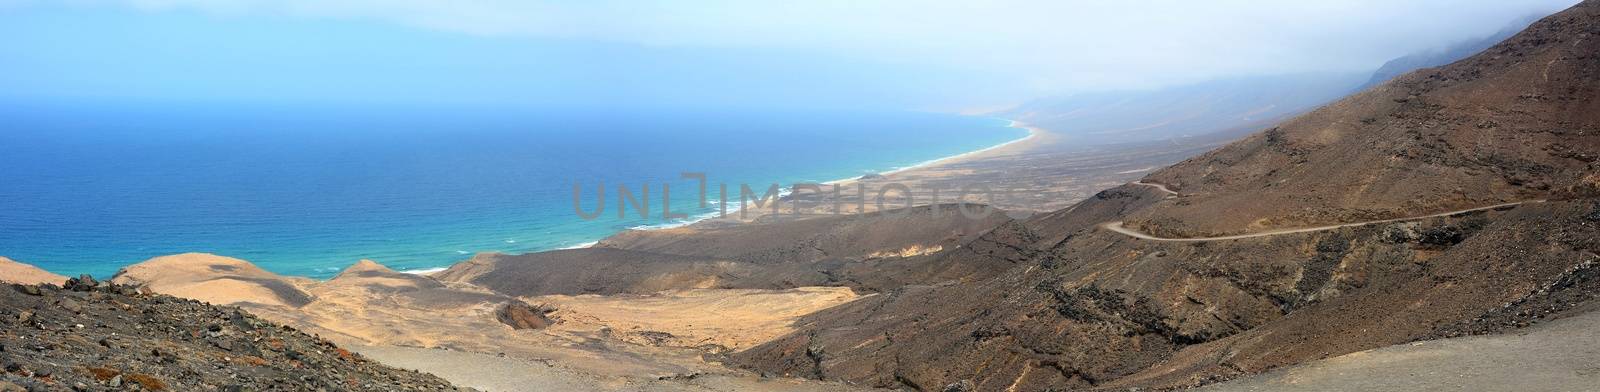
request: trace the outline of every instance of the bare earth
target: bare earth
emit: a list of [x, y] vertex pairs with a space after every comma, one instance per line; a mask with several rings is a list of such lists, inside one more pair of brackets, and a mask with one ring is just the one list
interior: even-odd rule
[[[1502, 203], [1493, 205], [1418, 216], [1363, 221], [1348, 223], [1299, 228], [1279, 229], [1235, 235], [1203, 237], [1187, 237], [1177, 238], [1156, 236], [1144, 233], [1125, 227], [1121, 221], [1103, 223], [1100, 227], [1124, 235], [1145, 240], [1173, 242], [1194, 242], [1217, 241], [1243, 239], [1270, 236], [1314, 232], [1386, 223], [1412, 221], [1459, 215], [1475, 212], [1494, 210], [1507, 209], [1527, 203], [1541, 203], [1547, 201], [1541, 199], [1521, 202]], [[1171, 190], [1163, 185], [1143, 182], [1135, 182], [1131, 185], [1148, 186], [1168, 194], [1168, 198], [1180, 197], [1179, 193]]]
[[553, 315], [563, 321], [550, 329], [554, 332], [580, 334], [599, 334], [601, 329], [610, 329], [612, 334], [633, 343], [693, 347], [712, 345], [734, 350], [751, 347], [791, 332], [793, 320], [816, 311], [852, 301], [858, 296], [850, 289], [841, 287], [804, 287], [788, 290], [712, 289], [677, 290], [648, 295], [587, 295], [573, 296], [555, 295], [526, 298], [527, 302], [550, 305], [558, 309]]
[[1198, 389], [1207, 392], [1268, 391], [1568, 391], [1594, 390], [1600, 382], [1600, 313], [1590, 312], [1504, 335], [1480, 336], [1418, 342], [1353, 353], [1266, 373], [1257, 376]]
[[632, 382], [620, 382], [616, 379], [597, 378], [587, 374], [572, 371], [547, 360], [530, 360], [472, 352], [392, 346], [354, 346], [351, 350], [390, 366], [426, 371], [459, 385], [490, 391], [540, 391], [563, 392], [579, 391], [652, 392], [758, 391], [777, 392], [853, 392], [867, 389], [838, 384], [788, 378], [756, 378], [718, 374], [697, 375], [691, 378], [636, 380]]
[[57, 275], [31, 265], [20, 263], [4, 257], [0, 257], [0, 282], [18, 284], [41, 284], [46, 283], [60, 285], [68, 279], [65, 276]]
[[[537, 385], [539, 390], [574, 391], [646, 390], [708, 391], [722, 390], [834, 391], [855, 389], [841, 384], [799, 379], [769, 379], [752, 372], [730, 368], [715, 361], [713, 354], [757, 345], [792, 331], [793, 319], [858, 298], [849, 288], [798, 288], [783, 290], [676, 290], [647, 295], [508, 297], [465, 283], [444, 283], [429, 277], [395, 272], [373, 261], [359, 261], [330, 280], [321, 282], [272, 274], [242, 260], [196, 253], [161, 257], [125, 268], [113, 281], [141, 286], [156, 292], [221, 304], [238, 305], [262, 317], [310, 332], [391, 365], [434, 373], [458, 385], [493, 391], [519, 391]], [[557, 309], [547, 315], [555, 321], [549, 328], [516, 330], [496, 318], [499, 307], [517, 301]]]

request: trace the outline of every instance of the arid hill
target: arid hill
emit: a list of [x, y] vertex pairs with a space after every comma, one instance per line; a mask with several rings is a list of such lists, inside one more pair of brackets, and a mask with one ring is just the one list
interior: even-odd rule
[[[408, 275], [362, 260], [325, 283], [279, 276], [237, 259], [199, 254], [170, 256], [127, 267], [114, 280], [154, 291], [240, 306], [264, 317], [461, 380], [513, 390], [537, 383], [552, 389], [757, 390], [784, 383], [808, 390], [849, 390], [859, 386], [924, 390], [985, 391], [1178, 389], [1413, 341], [1493, 333], [1600, 308], [1600, 102], [1600, 0], [1588, 0], [1464, 61], [1407, 75], [1062, 209], [1023, 218], [964, 219], [946, 204], [944, 217], [927, 207], [845, 216], [763, 220], [735, 227], [708, 225], [618, 234], [593, 247], [522, 255], [483, 254], [431, 276]], [[1049, 161], [1066, 155], [1039, 155], [1003, 168], [1043, 184], [1061, 178]], [[188, 338], [217, 338], [216, 329], [184, 334], [198, 322], [185, 319], [169, 328]], [[58, 345], [94, 348], [57, 321]], [[214, 308], [183, 301], [180, 315]], [[101, 328], [59, 311], [45, 316]], [[2, 295], [38, 309], [49, 301]], [[1157, 165], [1113, 169], [1130, 177]], [[815, 383], [777, 376], [796, 376], [847, 383]], [[217, 355], [198, 346], [197, 359]]]
[[[609, 237], [597, 244], [596, 248], [616, 248], [669, 254], [701, 256], [763, 264], [805, 262], [829, 259], [858, 259], [903, 253], [929, 253], [933, 250], [962, 245], [988, 230], [1010, 220], [1003, 212], [997, 210], [973, 220], [958, 212], [958, 204], [942, 204], [937, 206], [925, 206], [882, 213], [830, 216], [809, 219], [702, 229], [690, 228], [660, 230], [628, 231]], [[970, 211], [978, 211], [978, 207], [968, 207]]]
[[0, 283], [21, 284], [54, 284], [59, 285], [65, 282], [68, 278], [64, 276], [58, 275], [28, 264], [17, 262], [5, 257], [0, 257]]
[[1167, 185], [1184, 196], [1129, 216], [1130, 225], [1149, 232], [1177, 235], [1221, 234], [1418, 215], [1509, 202], [1595, 195], [1600, 178], [1600, 68], [1600, 44], [1589, 3], [1544, 20], [1481, 53], [1444, 67], [1419, 70], [1224, 147], [1149, 175], [1145, 180]]
[[[1595, 161], [1600, 148], [1600, 0], [1591, 0], [1538, 22], [1504, 42], [1461, 62], [1410, 74], [1212, 152], [1149, 175], [1144, 182], [1111, 189], [1072, 207], [986, 233], [973, 243], [1003, 244], [992, 258], [1025, 260], [988, 280], [901, 287], [805, 317], [796, 333], [734, 355], [736, 361], [760, 370], [876, 386], [924, 390], [1165, 389], [1197, 385], [1332, 356], [1423, 339], [1492, 332], [1529, 324], [1600, 297], [1600, 206]], [[1115, 221], [1148, 237], [1178, 240], [1141, 239], [1104, 228]], [[1183, 238], [1252, 233], [1267, 234], [1215, 240]], [[1318, 230], [1273, 234], [1269, 229], [1314, 228]]]
[[517, 255], [483, 254], [434, 275], [438, 280], [473, 284], [510, 296], [597, 294], [646, 294], [664, 290], [707, 288], [746, 289], [784, 289], [809, 286], [844, 286], [866, 292], [884, 291], [909, 284], [924, 284], [963, 279], [985, 279], [1013, 266], [1018, 260], [990, 256], [1011, 254], [997, 251], [989, 238], [1020, 230], [1020, 226], [998, 211], [982, 219], [969, 219], [956, 212], [956, 204], [938, 206], [944, 211], [936, 215], [929, 206], [864, 214], [781, 221], [724, 228], [697, 228], [624, 232], [600, 242], [596, 247]]
[[387, 367], [296, 330], [265, 321], [235, 308], [214, 306], [187, 299], [135, 293], [135, 288], [73, 279], [66, 290], [53, 285], [32, 286], [0, 285], [0, 337], [5, 369], [0, 374], [0, 391], [126, 390], [163, 391], [222, 390], [350, 390], [373, 391], [424, 390], [434, 391], [457, 390], [435, 376]]
[[125, 267], [112, 278], [113, 283], [142, 286], [156, 292], [218, 304], [241, 305], [248, 304], [298, 307], [308, 303], [313, 299], [304, 289], [314, 281], [309, 279], [281, 276], [262, 269], [244, 260], [201, 253], [188, 253], [176, 255], [157, 257], [147, 261]]
[[764, 378], [753, 372], [727, 367], [704, 357], [757, 345], [790, 332], [795, 318], [859, 298], [851, 289], [839, 287], [810, 287], [776, 290], [706, 290], [665, 288], [647, 293], [617, 293], [613, 295], [551, 295], [507, 296], [470, 283], [441, 281], [428, 276], [397, 272], [370, 260], [356, 262], [326, 282], [277, 275], [239, 259], [196, 253], [160, 257], [124, 268], [113, 281], [129, 284], [126, 288], [199, 297], [215, 303], [234, 304], [254, 315], [302, 330], [387, 363], [431, 372], [459, 385], [492, 390], [526, 390], [530, 384], [553, 390], [594, 391], [606, 390], [699, 391], [720, 390], [849, 391], [858, 389], [847, 385], [789, 378]]

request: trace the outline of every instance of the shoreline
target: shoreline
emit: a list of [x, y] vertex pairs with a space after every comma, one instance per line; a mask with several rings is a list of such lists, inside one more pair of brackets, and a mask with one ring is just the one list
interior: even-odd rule
[[[1020, 121], [1001, 118], [992, 119], [1008, 121], [1004, 128], [1014, 128], [1023, 130], [1028, 133], [1021, 137], [985, 147], [948, 156], [927, 160], [910, 165], [865, 175], [861, 175], [818, 183], [822, 185], [845, 185], [856, 182], [869, 175], [886, 176], [898, 175], [932, 169], [951, 164], [989, 157], [995, 153], [1017, 148], [1025, 148], [1040, 141], [1050, 132]], [[641, 230], [645, 231], [674, 229], [687, 227], [710, 220], [728, 218], [719, 211], [713, 211], [708, 213], [692, 216], [682, 221], [636, 226], [608, 233], [601, 236], [580, 241], [571, 241], [566, 245], [517, 253], [505, 253], [510, 255], [528, 254], [553, 251], [590, 248], [605, 239], [628, 230]], [[466, 259], [457, 259], [438, 266], [422, 267], [399, 270], [397, 272], [418, 275], [428, 275], [442, 271]], [[300, 274], [285, 274], [285, 276], [292, 276], [318, 280], [332, 279]], [[790, 187], [780, 187], [778, 198], [783, 198], [790, 194]], [[728, 213], [730, 217], [740, 210], [740, 206], [729, 206]], [[475, 254], [484, 252], [469, 252], [457, 250], [457, 253], [468, 258]], [[127, 265], [136, 264], [143, 261], [137, 261]], [[75, 272], [70, 276], [75, 276], [79, 273]]]
[[[1049, 134], [1047, 130], [1012, 119], [999, 119], [1009, 122], [1005, 127], [1021, 129], [1027, 132], [1025, 136], [979, 149], [924, 161], [914, 164], [873, 174], [880, 176], [887, 176], [923, 170], [983, 157], [987, 154], [1011, 147], [1022, 147], [1031, 142], [1039, 142], [1042, 135]], [[677, 229], [714, 219], [727, 218], [717, 211], [691, 217], [683, 221], [631, 227], [625, 230], [639, 230], [643, 231]], [[860, 180], [866, 175], [861, 175], [817, 183], [821, 185], [846, 185]], [[533, 253], [556, 250], [582, 249], [594, 246], [603, 239], [581, 243], [577, 245], [532, 252]], [[778, 197], [782, 198], [790, 193], [789, 187], [780, 187]], [[729, 216], [742, 209], [738, 206], [733, 206], [728, 209]], [[610, 237], [618, 232], [605, 236]]]
[[1016, 120], [1008, 120], [1007, 128], [1017, 128], [1029, 132], [1026, 136], [981, 149], [928, 161], [905, 167], [884, 172], [878, 174], [886, 176], [926, 168], [942, 164], [952, 163], [971, 158], [986, 153], [1033, 140], [1041, 134], [1041, 129]]
[[[1019, 146], [1031, 141], [1036, 142], [1040, 139], [1040, 135], [1049, 133], [1042, 129], [1017, 120], [1003, 119], [1009, 122], [1006, 128], [1017, 128], [1028, 132], [1027, 136], [976, 150], [922, 162], [912, 165], [883, 172], [875, 173], [880, 176], [888, 176], [936, 167], [942, 165], [954, 163], [979, 157], [984, 154], [1000, 150], [1009, 147]], [[853, 177], [825, 182], [821, 184], [828, 185], [842, 185], [861, 180], [863, 176]]]

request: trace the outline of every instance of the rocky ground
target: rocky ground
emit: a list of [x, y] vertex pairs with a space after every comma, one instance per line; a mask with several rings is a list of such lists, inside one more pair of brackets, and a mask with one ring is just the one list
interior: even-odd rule
[[[621, 293], [602, 284], [597, 290], [616, 294], [517, 296], [494, 292], [470, 283], [441, 281], [429, 276], [396, 272], [373, 261], [358, 261], [328, 281], [312, 281], [265, 272], [244, 260], [193, 253], [160, 257], [124, 268], [113, 280], [156, 292], [198, 297], [216, 303], [236, 305], [260, 317], [294, 327], [389, 364], [439, 375], [456, 385], [494, 391], [522, 391], [536, 385], [549, 390], [578, 391], [657, 390], [687, 391], [758, 390], [815, 391], [856, 390], [848, 385], [810, 380], [765, 378], [758, 373], [724, 366], [718, 354], [758, 344], [788, 332], [795, 318], [857, 298], [849, 288], [743, 289], [700, 289], [662, 286], [666, 291], [644, 294]], [[534, 270], [532, 276], [587, 272], [582, 269]], [[645, 281], [675, 281], [639, 273]], [[623, 280], [626, 288], [640, 281]]]
[[[888, 388], [1006, 390], [1092, 390], [1169, 389], [1196, 386], [1344, 354], [1432, 338], [1498, 332], [1539, 322], [1550, 314], [1591, 304], [1597, 293], [1592, 264], [1600, 261], [1600, 181], [1595, 151], [1600, 151], [1600, 40], [1600, 0], [1590, 0], [1545, 19], [1490, 50], [1452, 65], [1417, 72], [1209, 153], [1151, 173], [1143, 180], [1176, 190], [1177, 196], [1146, 186], [1116, 186], [1072, 207], [1003, 225], [975, 239], [950, 259], [1008, 260], [1007, 268], [984, 279], [906, 285], [802, 318], [795, 333], [733, 355], [734, 361], [764, 371]], [[1355, 224], [1324, 230], [1186, 242], [1150, 241], [1103, 229], [1106, 222], [1126, 222], [1131, 229], [1165, 238], [1214, 237], [1329, 225]], [[1510, 203], [1524, 204], [1429, 217], [1436, 214]]]
[[1410, 391], [1433, 390], [1476, 391], [1593, 391], [1600, 382], [1600, 341], [1600, 313], [1590, 312], [1499, 335], [1465, 337], [1418, 342], [1353, 353], [1268, 372], [1264, 374], [1209, 386], [1200, 390], [1211, 392], [1256, 391], [1273, 392], [1342, 390], [1351, 391]]
[[[1474, 57], [1445, 67], [1414, 73], [1198, 157], [1150, 173], [1143, 181], [1164, 186], [1115, 185], [1075, 205], [1033, 216], [962, 220], [914, 207], [909, 215], [871, 214], [759, 220], [740, 226], [707, 225], [618, 235], [592, 248], [522, 255], [482, 255], [431, 277], [402, 274], [365, 261], [324, 283], [279, 276], [240, 260], [196, 254], [160, 258], [125, 269], [116, 280], [160, 292], [234, 305], [395, 361], [478, 387], [511, 390], [540, 383], [584, 390], [843, 390], [866, 387], [926, 390], [1089, 390], [1174, 389], [1210, 384], [1358, 352], [1442, 337], [1499, 333], [1598, 306], [1600, 252], [1600, 107], [1600, 0], [1587, 0]], [[145, 388], [210, 389], [283, 377], [325, 389], [420, 387], [427, 377], [405, 378], [302, 334], [235, 323], [251, 317], [191, 302], [110, 292], [105, 290], [5, 292], [5, 355], [9, 382], [53, 388], [98, 388], [113, 382]], [[952, 172], [920, 179], [927, 185], [986, 170], [1014, 180], [1059, 183], [1058, 155], [1034, 155], [1013, 165], [984, 168], [946, 164]], [[1154, 241], [1104, 229], [1111, 222], [1164, 239], [1212, 237], [1334, 225], [1331, 229], [1195, 241]], [[1132, 177], [1156, 166], [1096, 168], [1090, 182]], [[1039, 195], [1068, 204], [1081, 189], [1057, 188]], [[303, 337], [286, 352], [269, 338]], [[1536, 385], [1536, 372], [1502, 372]]]
[[0, 289], [0, 391], [101, 391], [120, 390], [169, 391], [217, 390], [224, 391], [294, 391], [311, 390], [422, 391], [458, 390], [436, 376], [384, 366], [313, 336], [263, 320], [235, 308], [207, 305], [197, 301], [161, 295], [141, 294], [131, 287], [74, 279], [64, 289], [51, 285], [4, 285]]
[[1127, 223], [1147, 233], [1171, 236], [1210, 236], [1408, 216], [1420, 211], [1448, 211], [1505, 203], [1594, 193], [1600, 180], [1600, 110], [1600, 39], [1600, 3], [1587, 1], [1535, 23], [1514, 36], [1478, 54], [1447, 66], [1418, 70], [1228, 145], [1153, 173], [1146, 180], [1167, 185], [1185, 195], [1180, 201], [1128, 215]]
[[924, 284], [957, 279], [983, 279], [1011, 265], [1007, 260], [995, 260], [970, 252], [987, 245], [971, 243], [983, 234], [1012, 221], [1001, 212], [973, 220], [956, 212], [957, 204], [945, 204], [937, 213], [932, 206], [921, 206], [891, 213], [873, 213], [753, 223], [732, 227], [689, 228], [623, 232], [599, 242], [595, 247], [516, 255], [482, 254], [433, 275], [440, 281], [475, 285], [508, 296], [599, 294], [648, 294], [666, 290], [707, 288], [730, 289], [785, 289], [807, 286], [845, 286], [863, 293], [878, 292], [909, 284]]

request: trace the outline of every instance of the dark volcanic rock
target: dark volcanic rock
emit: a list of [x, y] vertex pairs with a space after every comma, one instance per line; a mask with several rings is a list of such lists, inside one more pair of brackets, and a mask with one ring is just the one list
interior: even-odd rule
[[85, 390], [90, 391], [129, 390], [159, 391], [246, 390], [261, 391], [419, 391], [458, 390], [432, 375], [390, 368], [293, 329], [258, 319], [235, 309], [165, 296], [125, 295], [125, 287], [100, 283], [81, 277], [68, 282], [72, 290], [46, 286], [0, 290], [0, 354], [4, 368], [0, 376], [0, 391], [18, 390], [41, 391]]
[[84, 274], [76, 278], [71, 278], [67, 280], [64, 286], [65, 289], [75, 291], [89, 291], [94, 290], [98, 283], [91, 275]]

